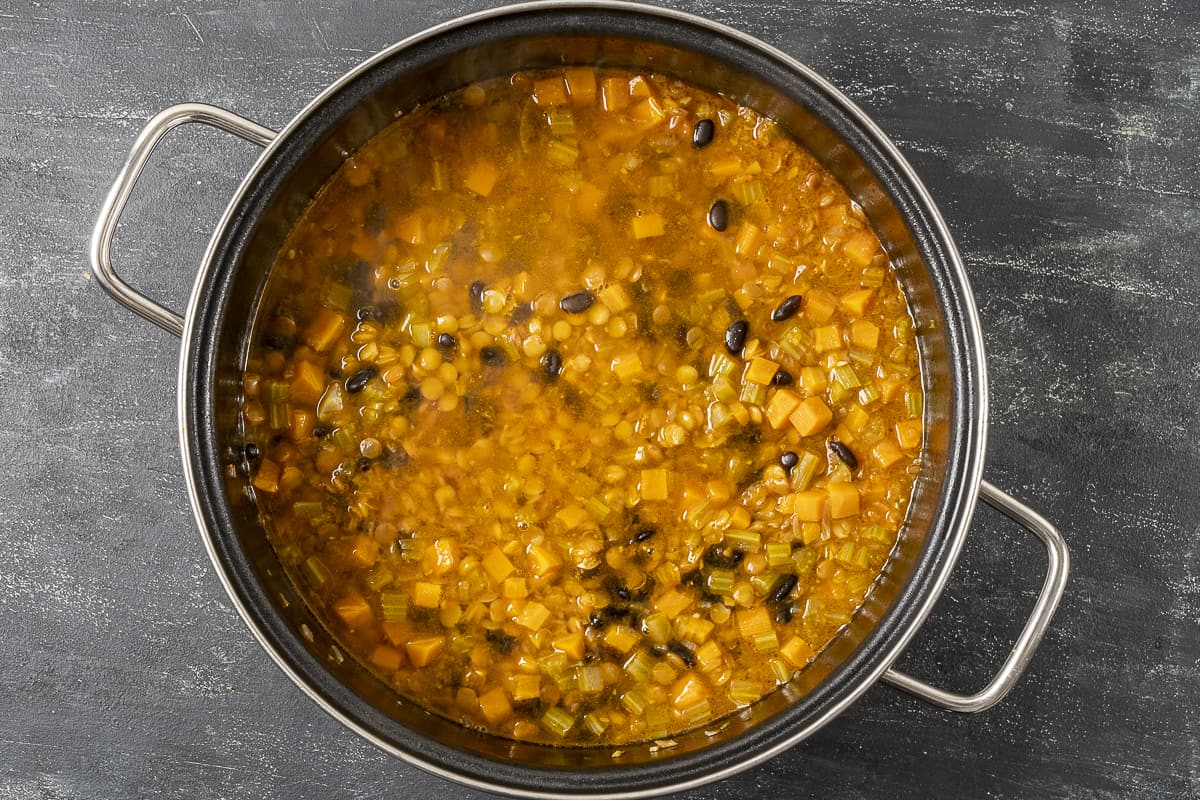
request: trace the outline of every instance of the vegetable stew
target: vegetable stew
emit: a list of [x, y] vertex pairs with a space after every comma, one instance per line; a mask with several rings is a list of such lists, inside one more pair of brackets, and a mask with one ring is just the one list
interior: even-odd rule
[[890, 556], [905, 517], [922, 446], [922, 394], [913, 326], [895, 274], [862, 212], [813, 157], [769, 119], [718, 96], [661, 75], [576, 67], [475, 84], [401, 115], [335, 172], [290, 234], [274, 266], [244, 373], [245, 460], [271, 542], [308, 603], [350, 653], [398, 691], [438, 713], [501, 736], [566, 745], [609, 745], [669, 738], [750, 705], [802, 669], [853, 615]]

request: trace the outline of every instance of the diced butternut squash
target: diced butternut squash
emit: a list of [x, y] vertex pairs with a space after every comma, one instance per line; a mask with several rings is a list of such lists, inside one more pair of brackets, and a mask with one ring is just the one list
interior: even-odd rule
[[711, 692], [705, 680], [696, 674], [686, 674], [678, 680], [671, 690], [671, 702], [678, 709], [689, 708], [706, 699], [710, 696]]
[[337, 617], [351, 629], [361, 629], [374, 623], [374, 614], [369, 603], [362, 595], [352, 591], [333, 604], [333, 610]]
[[842, 296], [840, 305], [846, 313], [854, 317], [860, 317], [865, 314], [875, 294], [875, 290], [868, 288], [853, 291]]
[[858, 490], [852, 483], [841, 482], [843, 483], [831, 483], [827, 488], [829, 499], [829, 508], [831, 519], [843, 519], [857, 515], [859, 511], [860, 498]]
[[527, 549], [529, 567], [533, 574], [540, 577], [546, 576], [554, 572], [563, 566], [563, 559], [550, 543], [532, 543]]
[[393, 671], [399, 669], [404, 660], [404, 656], [402, 652], [394, 647], [382, 644], [376, 646], [372, 651], [370, 657], [371, 663], [380, 668], [387, 671]]
[[813, 345], [815, 350], [820, 353], [828, 352], [842, 348], [843, 344], [842, 340], [841, 331], [837, 325], [829, 325], [816, 328], [813, 332]]
[[261, 492], [273, 493], [277, 492], [282, 471], [280, 465], [269, 459], [264, 458], [259, 465], [252, 482], [253, 487]]
[[690, 607], [694, 601], [688, 592], [678, 589], [671, 589], [656, 600], [655, 606], [658, 611], [666, 615], [669, 619], [673, 619]]
[[631, 102], [628, 82], [618, 77], [607, 77], [602, 82], [602, 105], [605, 110], [611, 112], [624, 110]]
[[405, 651], [411, 664], [419, 668], [427, 666], [439, 656], [445, 647], [445, 636], [428, 636], [409, 640], [405, 646]]
[[635, 239], [643, 239], [661, 236], [665, 230], [665, 221], [659, 213], [643, 213], [633, 217], [631, 221], [631, 230]]
[[778, 363], [762, 357], [755, 357], [746, 368], [743, 378], [744, 381], [756, 384], [765, 385], [770, 384], [779, 367]]
[[828, 385], [827, 373], [822, 368], [813, 366], [807, 366], [800, 369], [800, 384], [809, 395], [818, 395], [825, 391]]
[[804, 297], [803, 308], [805, 316], [814, 323], [820, 325], [826, 323], [832, 316], [837, 309], [837, 301], [831, 294], [818, 290], [809, 291]]
[[843, 251], [851, 262], [859, 267], [865, 267], [870, 265], [875, 255], [880, 252], [879, 243], [873, 233], [868, 230], [861, 230], [848, 237], [843, 244]]
[[711, 672], [718, 670], [724, 665], [724, 653], [720, 645], [715, 642], [710, 640], [696, 650], [695, 654], [697, 665], [702, 671]]
[[473, 164], [464, 179], [464, 185], [474, 193], [483, 197], [490, 195], [495, 186], [499, 176], [499, 172], [496, 166], [490, 161], [478, 161]]
[[497, 687], [477, 697], [481, 713], [493, 727], [506, 720], [512, 715], [513, 709], [503, 688]]
[[414, 606], [425, 608], [436, 608], [440, 605], [442, 590], [441, 585], [425, 581], [418, 581], [413, 583], [412, 594], [412, 602]]
[[536, 631], [540, 630], [550, 617], [551, 613], [549, 609], [540, 602], [533, 601], [527, 603], [515, 617], [515, 621], [520, 625], [532, 631]]
[[803, 400], [788, 418], [795, 429], [803, 436], [814, 435], [825, 429], [833, 417], [832, 412], [820, 397], [813, 396]]
[[868, 352], [874, 352], [878, 347], [880, 331], [878, 326], [866, 320], [857, 320], [851, 326], [851, 341], [857, 349]]
[[494, 547], [481, 561], [482, 565], [489, 576], [495, 583], [500, 583], [514, 572], [515, 568], [513, 564], [499, 547]]
[[379, 554], [379, 543], [373, 538], [364, 534], [358, 534], [352, 537], [349, 550], [350, 557], [355, 564], [360, 567], [371, 567], [377, 562]]
[[346, 323], [345, 317], [341, 314], [328, 308], [322, 308], [305, 332], [305, 342], [318, 352], [325, 352], [342, 333], [345, 329]]
[[320, 399], [325, 389], [325, 374], [321, 367], [307, 360], [297, 360], [289, 390], [289, 396], [293, 401], [315, 406]]
[[879, 441], [871, 450], [873, 458], [881, 467], [885, 468], [889, 467], [905, 456], [896, 441], [886, 438]]
[[767, 420], [772, 428], [779, 429], [785, 424], [790, 416], [802, 404], [802, 398], [794, 392], [788, 389], [779, 389], [771, 396], [765, 412]]
[[302, 442], [311, 439], [316, 419], [315, 415], [312, 411], [299, 409], [293, 409], [289, 429], [289, 435], [294, 442]]
[[641, 638], [639, 633], [624, 625], [615, 625], [606, 629], [604, 639], [605, 644], [620, 653], [625, 654], [629, 653]]
[[640, 495], [643, 500], [665, 500], [669, 497], [667, 469], [663, 468], [642, 469], [639, 487]]
[[512, 681], [512, 692], [513, 700], [520, 702], [539, 698], [541, 691], [541, 677], [538, 675], [520, 674], [514, 677]]
[[451, 537], [439, 537], [426, 549], [423, 555], [422, 564], [427, 574], [442, 576], [447, 574], [457, 568], [461, 557], [460, 550], [457, 540]]
[[525, 578], [519, 577], [510, 577], [504, 580], [502, 587], [502, 595], [507, 599], [522, 599], [527, 597], [529, 593], [528, 586]]
[[808, 490], [794, 494], [792, 509], [798, 520], [802, 522], [820, 522], [823, 518], [827, 496], [825, 492], [820, 490]]
[[572, 104], [578, 106], [586, 106], [594, 103], [597, 89], [597, 78], [595, 70], [589, 67], [573, 67], [565, 70], [565, 78], [569, 97]]
[[599, 300], [613, 313], [619, 313], [623, 312], [629, 308], [631, 303], [628, 293], [622, 284], [614, 283], [601, 290], [598, 294]]
[[898, 445], [905, 450], [913, 450], [919, 448], [922, 440], [922, 424], [920, 420], [908, 420], [899, 422], [895, 426], [895, 433]]
[[574, 632], [553, 640], [552, 645], [554, 649], [563, 653], [573, 660], [577, 661], [582, 659], [584, 654], [585, 640], [582, 632]]
[[780, 649], [780, 653], [793, 667], [798, 668], [802, 667], [808, 663], [814, 654], [813, 649], [809, 643], [797, 636], [792, 636]]
[[558, 510], [555, 515], [555, 520], [561, 524], [564, 530], [569, 531], [576, 529], [588, 520], [588, 513], [583, 507], [578, 504], [572, 503]]
[[533, 101], [540, 106], [550, 106], [561, 105], [567, 102], [567, 88], [563, 78], [555, 76], [535, 81], [533, 89]]

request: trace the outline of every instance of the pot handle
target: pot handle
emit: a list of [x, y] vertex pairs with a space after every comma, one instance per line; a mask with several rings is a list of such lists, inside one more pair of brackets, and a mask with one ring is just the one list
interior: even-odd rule
[[90, 240], [90, 255], [92, 271], [101, 286], [120, 303], [135, 313], [176, 336], [182, 336], [183, 320], [181, 315], [157, 303], [129, 285], [116, 274], [111, 262], [111, 247], [120, 217], [139, 177], [152, 152], [169, 131], [185, 123], [199, 122], [218, 128], [265, 147], [276, 138], [276, 132], [219, 107], [197, 103], [186, 103], [172, 106], [156, 114], [141, 131], [105, 199]]
[[895, 669], [888, 669], [882, 677], [883, 681], [942, 708], [965, 713], [977, 713], [989, 709], [1005, 697], [1022, 675], [1045, 632], [1064, 591], [1069, 571], [1069, 553], [1062, 535], [1042, 516], [986, 481], [980, 481], [980, 496], [988, 504], [1038, 537], [1047, 548], [1048, 562], [1045, 580], [1031, 615], [1007, 658], [993, 679], [980, 691], [970, 695], [962, 695], [937, 688]]

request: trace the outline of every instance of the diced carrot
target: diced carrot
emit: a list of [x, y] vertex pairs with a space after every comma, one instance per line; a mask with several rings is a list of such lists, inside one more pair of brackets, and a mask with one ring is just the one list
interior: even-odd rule
[[445, 646], [445, 636], [430, 636], [409, 640], [405, 646], [405, 650], [412, 665], [419, 668], [427, 666], [440, 655]]
[[789, 417], [790, 422], [802, 436], [814, 435], [824, 429], [832, 419], [832, 412], [820, 397], [813, 396], [802, 401], [796, 409]]

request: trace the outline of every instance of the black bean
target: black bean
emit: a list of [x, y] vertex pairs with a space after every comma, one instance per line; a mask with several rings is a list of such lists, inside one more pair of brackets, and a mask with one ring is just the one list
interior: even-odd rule
[[778, 605], [785, 602], [798, 583], [798, 577], [794, 574], [787, 574], [779, 577], [773, 584], [767, 595], [766, 602], [770, 605]]
[[590, 291], [585, 289], [562, 298], [559, 305], [561, 310], [567, 313], [574, 314], [582, 313], [588, 310], [594, 303], [594, 297]]
[[779, 624], [786, 624], [791, 621], [795, 613], [795, 608], [790, 605], [782, 605], [775, 608], [773, 616], [774, 621]]
[[724, 200], [717, 200], [710, 208], [707, 219], [710, 226], [715, 230], [719, 232], [723, 232], [727, 229], [729, 220], [729, 208], [728, 203]]
[[370, 460], [364, 456], [360, 456], [357, 461], [357, 465], [358, 471], [363, 472], [369, 471], [371, 464]]
[[551, 349], [541, 358], [541, 364], [546, 377], [552, 380], [557, 379], [561, 373], [563, 368], [563, 362], [561, 354], [556, 349]]
[[312, 431], [312, 436], [315, 438], [323, 438], [329, 434], [330, 432], [329, 428], [325, 426], [315, 426]]
[[794, 381], [794, 379], [790, 372], [780, 368], [775, 373], [772, 378], [772, 384], [779, 386], [786, 386], [791, 385]]
[[856, 470], [859, 465], [857, 458], [847, 446], [836, 440], [830, 440], [829, 444], [831, 449], [836, 456], [848, 466], [850, 470]]
[[480, 356], [482, 363], [488, 366], [504, 366], [507, 362], [507, 356], [504, 350], [498, 347], [492, 346], [485, 346], [480, 349]]
[[402, 447], [396, 445], [395, 449], [389, 449], [387, 453], [383, 456], [382, 461], [386, 466], [393, 467], [401, 467], [405, 466], [410, 462], [411, 458], [410, 454]]
[[409, 387], [409, 388], [402, 397], [402, 401], [407, 404], [410, 405], [417, 403], [421, 398], [420, 388], [415, 385]]
[[358, 309], [355, 316], [358, 321], [365, 321], [371, 318], [374, 314], [374, 310], [369, 306], [363, 306]]
[[730, 354], [736, 356], [740, 356], [748, 333], [749, 326], [747, 320], [738, 320], [729, 325], [725, 333], [725, 346]]
[[725, 551], [719, 545], [712, 545], [702, 554], [703, 561], [708, 565], [716, 568], [729, 569], [738, 566], [744, 558], [745, 554], [740, 548], [733, 548]]
[[486, 290], [486, 284], [482, 281], [477, 280], [470, 284], [469, 291], [470, 306], [473, 313], [477, 316], [482, 315], [482, 304], [484, 291]]
[[771, 313], [771, 319], [777, 322], [784, 321], [792, 317], [799, 309], [802, 302], [802, 295], [791, 295], [784, 299]]
[[671, 641], [667, 646], [668, 650], [679, 658], [689, 668], [695, 666], [696, 659], [693, 653], [684, 645], [680, 642], [676, 641]]
[[260, 339], [261, 344], [264, 348], [272, 350], [286, 351], [291, 349], [293, 345], [293, 338], [275, 334], [264, 334]]
[[355, 394], [363, 390], [371, 378], [375, 376], [377, 371], [372, 367], [364, 367], [353, 374], [345, 381], [345, 388], [348, 393]]
[[676, 343], [681, 346], [687, 346], [687, 336], [689, 328], [686, 324], [681, 324], [676, 328], [675, 335]]
[[485, 637], [488, 643], [496, 650], [501, 653], [506, 655], [512, 653], [516, 645], [516, 641], [515, 637], [508, 635], [497, 629], [490, 629], [485, 632]]
[[457, 345], [457, 340], [452, 334], [443, 332], [439, 334], [436, 341], [438, 346], [447, 350], [453, 350]]
[[592, 613], [589, 617], [589, 626], [596, 629], [602, 628], [606, 625], [606, 621], [603, 616], [598, 613]]
[[705, 118], [697, 121], [693, 133], [693, 146], [697, 149], [702, 149], [708, 146], [713, 141], [715, 133], [715, 123], [710, 119]]
[[795, 452], [787, 451], [780, 455], [780, 464], [784, 469], [790, 475], [795, 466], [798, 464], [799, 458]]
[[646, 541], [656, 534], [656, 529], [650, 528], [649, 528], [638, 531], [633, 538], [636, 543], [641, 543]]
[[523, 303], [515, 306], [510, 317], [510, 321], [514, 324], [520, 324], [526, 322], [531, 319], [534, 313], [534, 308], [532, 303]]
[[260, 456], [260, 448], [254, 443], [247, 443], [244, 448], [245, 459], [250, 462], [256, 461]]

